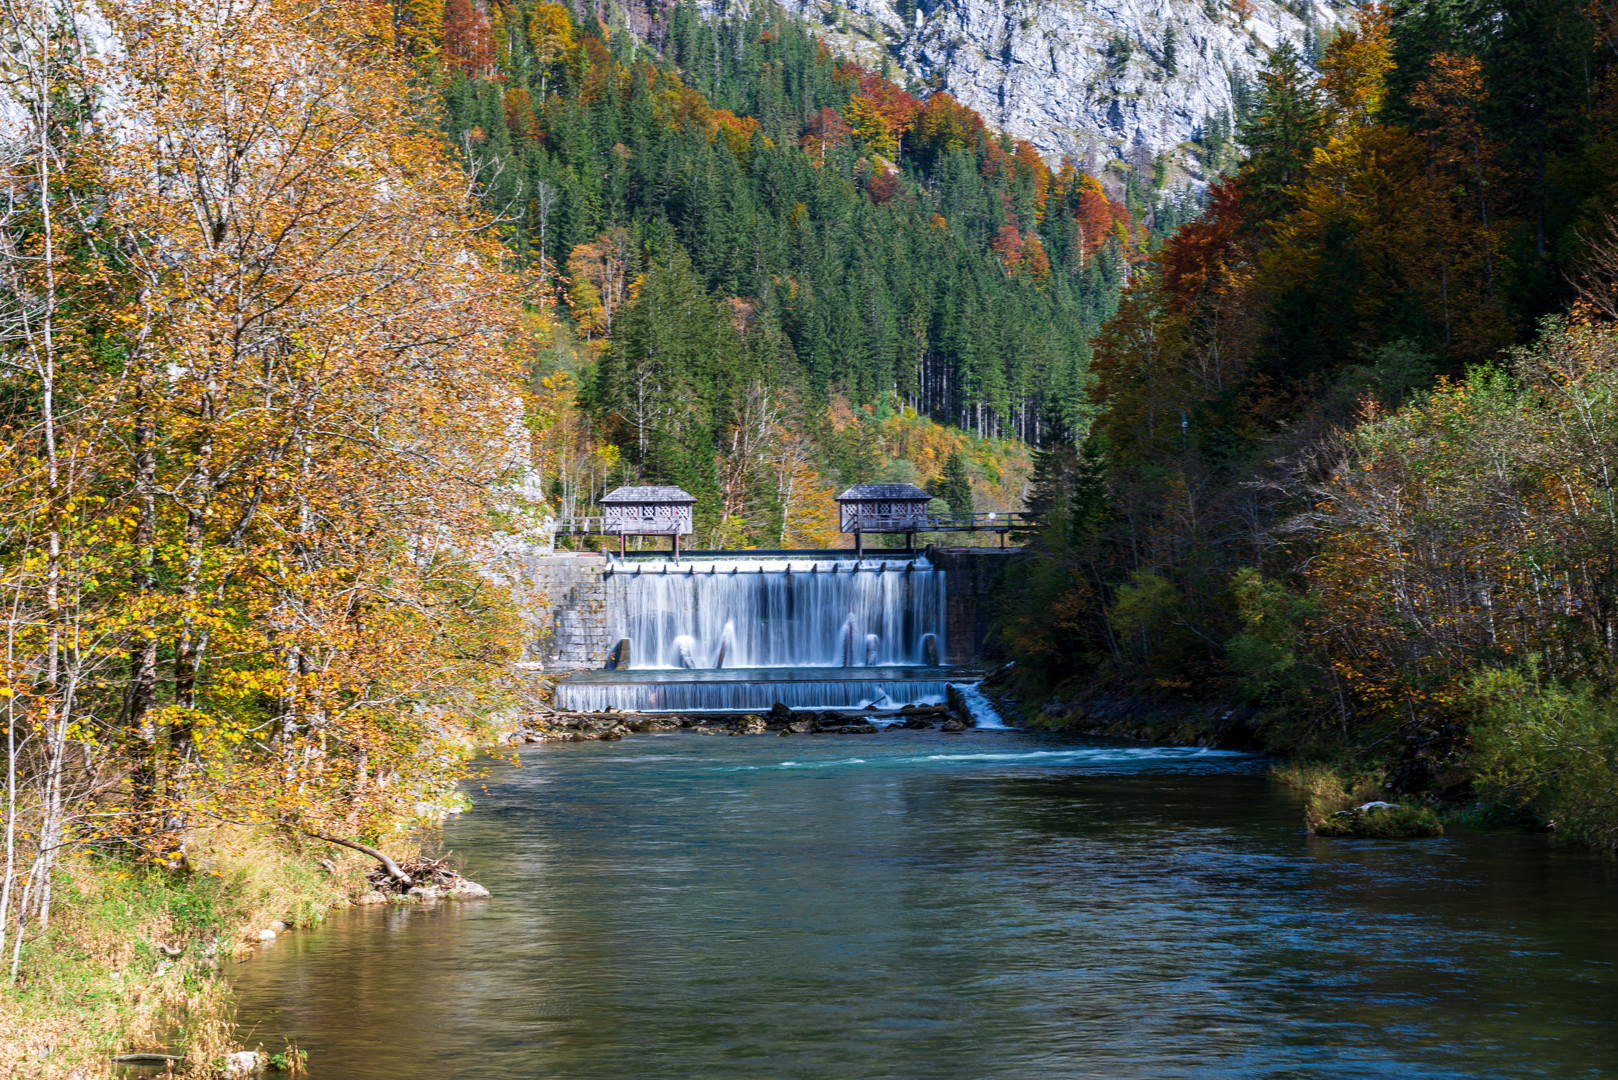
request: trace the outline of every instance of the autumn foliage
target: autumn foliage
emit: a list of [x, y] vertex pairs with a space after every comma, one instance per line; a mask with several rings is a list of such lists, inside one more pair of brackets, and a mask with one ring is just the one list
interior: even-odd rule
[[[1481, 792], [1566, 821], [1584, 839], [1618, 843], [1618, 811], [1593, 793], [1618, 773], [1618, 653], [1611, 568], [1613, 400], [1616, 231], [1604, 209], [1618, 185], [1607, 147], [1613, 137], [1611, 59], [1593, 45], [1607, 27], [1593, 10], [1537, 6], [1504, 16], [1494, 37], [1432, 40], [1418, 16], [1373, 3], [1327, 46], [1314, 71], [1288, 46], [1274, 52], [1243, 134], [1250, 154], [1234, 174], [1210, 185], [1202, 215], [1161, 244], [1094, 342], [1093, 425], [1070, 449], [1046, 453], [1035, 496], [1067, 517], [1041, 545], [1051, 559], [1027, 570], [1038, 604], [1011, 607], [1001, 626], [1032, 693], [1111, 683], [1157, 698], [1221, 696], [1259, 711], [1245, 737], [1281, 752], [1375, 763], [1395, 789], [1451, 799]], [[1061, 171], [1085, 237], [1117, 226], [1093, 180]], [[1009, 270], [1023, 257], [1015, 233], [1003, 229], [995, 249]], [[1599, 85], [1605, 105], [1579, 97]], [[1573, 739], [1594, 756], [1570, 757]]]
[[[7, 819], [27, 830], [7, 860], [6, 883], [50, 880], [50, 862], [64, 848], [123, 848], [156, 865], [184, 866], [190, 830], [213, 820], [253, 822], [297, 833], [379, 836], [449, 794], [466, 729], [500, 684], [517, 639], [506, 593], [476, 563], [502, 486], [517, 465], [525, 403], [518, 359], [510, 347], [524, 282], [510, 274], [460, 165], [414, 110], [410, 71], [379, 38], [369, 9], [200, 0], [120, 5], [112, 28], [120, 48], [31, 70], [53, 82], [52, 114], [15, 117], [3, 264], [12, 293], [46, 298], [35, 313], [13, 312], [5, 345], [8, 437], [0, 451], [0, 576], [8, 612], [0, 694], [23, 755], [14, 758]], [[89, 87], [117, 83], [120, 95], [98, 100]], [[23, 801], [16, 770], [40, 787]], [[50, 901], [33, 890], [41, 925]]]

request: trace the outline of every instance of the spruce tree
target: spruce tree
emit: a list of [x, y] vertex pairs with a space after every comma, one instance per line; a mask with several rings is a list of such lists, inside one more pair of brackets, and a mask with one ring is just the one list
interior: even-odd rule
[[954, 513], [971, 513], [974, 509], [972, 490], [964, 459], [959, 451], [955, 451], [947, 458], [941, 475], [933, 485], [933, 495], [946, 501]]

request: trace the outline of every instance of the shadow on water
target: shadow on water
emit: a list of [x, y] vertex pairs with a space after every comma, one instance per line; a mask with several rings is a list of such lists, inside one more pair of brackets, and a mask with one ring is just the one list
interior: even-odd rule
[[498, 768], [473, 811], [444, 837], [496, 898], [479, 904], [340, 912], [321, 930], [283, 936], [235, 972], [244, 1029], [267, 1046], [292, 1037], [310, 1053], [315, 1080], [424, 1076], [497, 1078], [1444, 1077], [1574, 1077], [1618, 1074], [1618, 885], [1612, 865], [1526, 836], [1467, 836], [1408, 842], [1321, 841], [1304, 834], [1299, 803], [1248, 756], [1013, 733], [888, 732], [875, 736], [714, 739], [682, 735], [528, 748], [520, 769]]

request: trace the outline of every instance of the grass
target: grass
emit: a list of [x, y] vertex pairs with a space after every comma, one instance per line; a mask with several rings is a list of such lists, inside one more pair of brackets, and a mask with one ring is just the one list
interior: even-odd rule
[[1402, 839], [1441, 836], [1444, 831], [1441, 821], [1433, 810], [1425, 806], [1398, 805], [1390, 807], [1350, 808], [1320, 817], [1310, 816], [1310, 829], [1318, 836], [1390, 839]]
[[1319, 836], [1395, 839], [1443, 835], [1444, 830], [1438, 815], [1429, 807], [1412, 805], [1360, 809], [1364, 804], [1382, 799], [1381, 777], [1375, 774], [1359, 773], [1346, 775], [1332, 766], [1314, 763], [1294, 763], [1274, 767], [1272, 777], [1306, 795], [1305, 819], [1310, 831]]
[[[228, 959], [246, 952], [253, 934], [275, 922], [301, 927], [320, 922], [327, 910], [361, 889], [368, 860], [354, 853], [335, 854], [327, 845], [302, 845], [265, 830], [226, 827], [201, 834], [191, 850], [194, 872], [178, 873], [143, 867], [118, 857], [85, 855], [62, 865], [50, 929], [26, 937], [16, 984], [6, 986], [10, 946], [0, 976], [0, 1079], [85, 1080], [112, 1075], [112, 1054], [143, 1051], [184, 1054], [180, 1075], [211, 1077], [232, 1045], [231, 1002], [221, 973]], [[294, 1047], [279, 1054], [283, 1066], [301, 1060]]]

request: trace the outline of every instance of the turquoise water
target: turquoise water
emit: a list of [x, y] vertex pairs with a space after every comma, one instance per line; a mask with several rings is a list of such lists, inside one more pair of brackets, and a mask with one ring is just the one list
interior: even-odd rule
[[290, 1037], [309, 1053], [313, 1080], [424, 1078], [771, 1078], [1558, 1077], [1618, 1075], [1618, 876], [1612, 864], [1522, 835], [1466, 835], [1410, 842], [1330, 841], [1305, 835], [1299, 802], [1245, 755], [1016, 733], [889, 732], [863, 736], [635, 736], [617, 743], [549, 744], [524, 749], [520, 768], [494, 767], [472, 810], [441, 838], [493, 901], [338, 913], [321, 929], [284, 935], [234, 972], [243, 1030], [271, 1050]]

